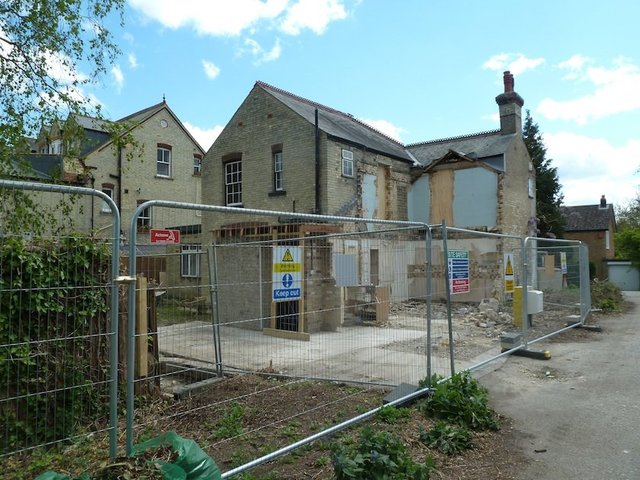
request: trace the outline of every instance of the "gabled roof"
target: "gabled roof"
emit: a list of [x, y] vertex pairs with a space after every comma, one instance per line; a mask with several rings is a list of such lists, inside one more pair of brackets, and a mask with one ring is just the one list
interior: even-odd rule
[[516, 136], [516, 134], [501, 135], [500, 130], [489, 131], [419, 143], [407, 145], [407, 149], [421, 165], [427, 165], [436, 160], [442, 157], [448, 152], [452, 150], [471, 158], [475, 158], [479, 159], [498, 156], [504, 154], [510, 144]]
[[427, 165], [423, 167], [423, 172], [427, 172], [434, 169], [441, 164], [448, 164], [461, 162], [465, 162], [472, 165], [476, 165], [491, 171], [498, 173], [500, 173], [500, 170], [476, 158], [470, 157], [461, 152], [450, 150], [439, 158], [431, 162]]
[[597, 204], [595, 205], [569, 206], [560, 207], [562, 214], [566, 221], [565, 232], [586, 231], [603, 231], [609, 229], [612, 222], [615, 227], [615, 217], [612, 204], [607, 204], [607, 208], [602, 208]]
[[116, 121], [119, 122], [125, 122], [130, 121], [135, 122], [139, 122], [147, 118], [163, 108], [163, 107], [168, 106], [164, 100], [156, 104], [133, 113]]
[[366, 148], [413, 164], [414, 160], [405, 148], [403, 144], [389, 137], [351, 115], [306, 99], [260, 81], [257, 81], [256, 86], [263, 89], [279, 101], [297, 113], [310, 123], [315, 125], [315, 110], [318, 109], [318, 125], [321, 130], [329, 135]]
[[[169, 114], [177, 124], [198, 148], [203, 154], [205, 151], [167, 104], [165, 100], [164, 101], [131, 114], [116, 121], [118, 123], [130, 122], [132, 125], [125, 133], [129, 132], [140, 124], [144, 122], [163, 109], [166, 109]], [[113, 140], [109, 140], [97, 147], [97, 148], [101, 150], [110, 145]]]

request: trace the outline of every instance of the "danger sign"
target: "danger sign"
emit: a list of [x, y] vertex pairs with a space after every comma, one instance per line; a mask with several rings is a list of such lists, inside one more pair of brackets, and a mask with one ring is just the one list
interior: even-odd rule
[[514, 289], [514, 270], [513, 266], [514, 262], [514, 258], [513, 253], [505, 253], [503, 265], [504, 265], [504, 284], [505, 292], [509, 293], [513, 293]]

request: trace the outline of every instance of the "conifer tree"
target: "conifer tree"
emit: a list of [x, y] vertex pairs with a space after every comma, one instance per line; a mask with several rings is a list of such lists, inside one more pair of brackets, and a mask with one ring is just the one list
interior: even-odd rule
[[556, 167], [552, 167], [552, 159], [547, 158], [547, 150], [542, 138], [538, 124], [534, 122], [527, 109], [523, 130], [524, 141], [526, 145], [536, 173], [536, 209], [538, 221], [539, 237], [563, 237], [565, 222], [561, 212], [563, 197]]

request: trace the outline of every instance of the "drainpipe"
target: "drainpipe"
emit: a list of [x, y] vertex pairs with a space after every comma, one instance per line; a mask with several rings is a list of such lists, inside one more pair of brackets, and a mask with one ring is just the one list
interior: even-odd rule
[[313, 212], [317, 214], [321, 214], [320, 203], [320, 137], [319, 122], [319, 118], [318, 107], [315, 110], [315, 212]]
[[118, 154], [117, 177], [118, 183], [117, 196], [117, 207], [122, 214], [122, 148], [120, 145], [118, 148]]

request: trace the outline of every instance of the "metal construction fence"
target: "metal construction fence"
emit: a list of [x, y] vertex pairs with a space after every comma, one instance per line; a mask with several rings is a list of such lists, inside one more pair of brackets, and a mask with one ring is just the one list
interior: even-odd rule
[[[111, 457], [121, 448], [130, 455], [134, 443], [173, 429], [188, 438], [198, 431], [198, 443], [223, 469], [225, 479], [373, 415], [379, 405], [340, 416], [353, 403], [367, 404], [368, 393], [431, 379], [434, 373], [445, 378], [460, 370], [473, 369], [585, 321], [590, 309], [588, 255], [583, 243], [560, 240], [545, 240], [418, 223], [256, 210], [152, 200], [139, 205], [133, 213], [127, 234], [121, 236], [119, 214], [111, 199], [94, 190], [6, 181], [0, 181], [0, 191], [46, 192], [51, 195], [75, 195], [86, 200], [75, 204], [100, 208], [100, 222], [92, 225], [93, 244], [108, 246], [107, 269], [83, 284], [68, 285], [58, 278], [43, 287], [27, 282], [8, 267], [26, 268], [23, 259], [4, 247], [0, 254], [0, 372], [8, 379], [0, 397], [0, 412], [5, 438], [0, 456], [99, 432], [108, 437]], [[3, 247], [14, 237], [34, 248], [41, 242], [55, 246], [74, 236], [59, 230], [44, 237], [2, 234]], [[72, 330], [67, 325], [86, 296], [103, 304]], [[27, 419], [37, 425], [66, 433], [41, 439], [14, 431]], [[292, 439], [288, 428], [294, 423], [313, 425], [313, 436]], [[68, 278], [88, 269], [73, 262], [73, 250], [67, 254]], [[197, 211], [198, 225], [184, 224], [187, 210]], [[55, 302], [39, 312], [36, 300], [43, 295]], [[248, 415], [257, 419], [251, 428], [237, 428]], [[117, 443], [117, 420], [123, 422], [124, 442]], [[330, 395], [317, 386], [328, 382], [336, 387]], [[65, 430], [70, 411], [75, 419], [73, 432]], [[73, 399], [87, 399], [85, 392], [92, 394], [81, 410]], [[64, 211], [81, 218], [87, 211]], [[260, 441], [262, 432], [279, 432]], [[292, 398], [296, 400], [281, 406], [281, 398]], [[118, 371], [123, 395], [118, 398]], [[232, 445], [244, 445], [241, 456]]]
[[[120, 218], [114, 202], [102, 192], [85, 188], [0, 180], [1, 209], [0, 258], [0, 457], [90, 435], [104, 438], [105, 450], [115, 457], [116, 449], [118, 291], [114, 280], [118, 274]], [[83, 227], [73, 220], [88, 217], [93, 206], [103, 207], [102, 220], [108, 225], [100, 237], [77, 236], [77, 229]]]

